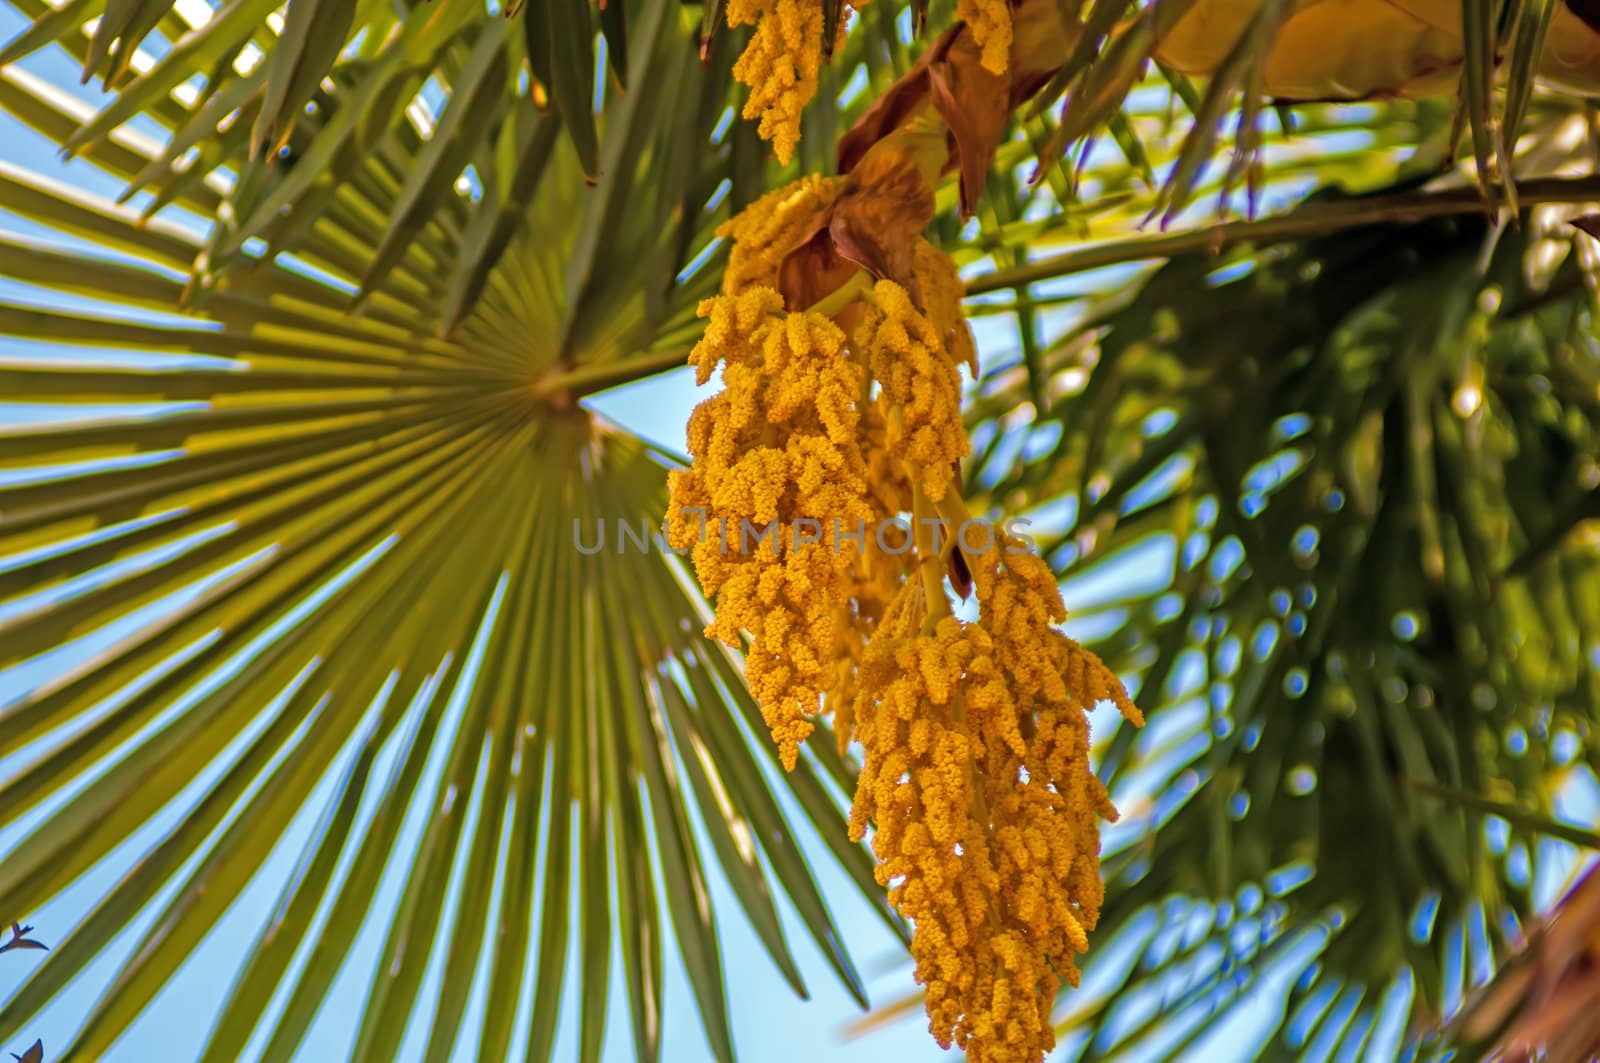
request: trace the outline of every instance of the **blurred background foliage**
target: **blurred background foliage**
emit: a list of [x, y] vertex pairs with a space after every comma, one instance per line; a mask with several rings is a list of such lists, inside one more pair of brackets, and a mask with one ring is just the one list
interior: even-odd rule
[[[732, 1056], [717, 920], [704, 880], [714, 863], [776, 966], [803, 988], [778, 909], [787, 908], [858, 1000], [866, 991], [797, 837], [818, 837], [892, 929], [865, 852], [842, 835], [854, 767], [823, 735], [791, 776], [779, 772], [732, 658], [697, 635], [705, 609], [678, 564], [658, 552], [583, 558], [570, 548], [572, 521], [658, 521], [667, 453], [590, 414], [587, 397], [680, 366], [697, 333], [693, 306], [718, 283], [721, 220], [794, 172], [831, 171], [833, 142], [918, 55], [912, 8], [872, 2], [825, 70], [793, 168], [780, 170], [737, 112], [736, 32], [701, 45], [703, 9], [669, 0], [533, 0], [514, 13], [466, 0], [11, 1], [18, 35], [0, 50], [0, 109], [82, 162], [82, 185], [0, 162], [0, 395], [12, 412], [0, 431], [0, 822], [13, 842], [0, 870], [0, 916], [27, 916], [86, 882], [98, 883], [76, 926], [40, 928], [53, 948], [0, 1012], [8, 1043], [143, 914], [158, 912], [63, 1055], [103, 1057], [280, 849], [297, 866], [205, 1036], [205, 1058], [288, 1058], [368, 926], [382, 944], [350, 1057], [390, 1059], [413, 1011], [426, 1006], [428, 1059], [470, 1043], [482, 1058], [548, 1057], [565, 993], [582, 999], [579, 1055], [598, 1059], [609, 1008], [626, 1008], [638, 1058], [659, 1055], [664, 948], [682, 957], [712, 1055]], [[962, 262], [984, 367], [970, 394], [972, 507], [1028, 516], [1084, 636], [1127, 677], [1152, 722], [1142, 734], [1098, 718], [1096, 755], [1124, 816], [1106, 835], [1108, 905], [1082, 991], [1061, 1001], [1066, 1058], [1232, 1053], [1358, 1059], [1439, 1052], [1438, 1026], [1507, 957], [1593, 844], [1600, 650], [1600, 380], [1593, 239], [1572, 223], [1598, 202], [1595, 111], [1581, 97], [1534, 87], [1527, 59], [1467, 67], [1456, 97], [1270, 107], [1106, 48], [1070, 84], [1116, 87], [1018, 117], [970, 223], [944, 187], [933, 236]], [[1556, 3], [1527, 0], [1487, 26], [1545, 25]], [[389, 874], [403, 885], [394, 910], [367, 911]], [[441, 962], [447, 975], [424, 1006], [424, 970]], [[607, 1002], [615, 955], [629, 993]], [[1250, 88], [1245, 52], [1226, 82]]]

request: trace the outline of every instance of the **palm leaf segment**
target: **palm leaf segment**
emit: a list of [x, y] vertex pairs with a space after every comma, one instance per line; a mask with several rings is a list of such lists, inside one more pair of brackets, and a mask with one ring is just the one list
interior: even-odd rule
[[[1587, 239], [1562, 220], [1573, 208], [1535, 209], [1515, 232], [1487, 227], [1463, 181], [1457, 190], [1390, 189], [1366, 200], [1328, 193], [1283, 216], [1210, 234], [1243, 241], [1218, 259], [1201, 233], [1136, 238], [1063, 255], [1048, 272], [1150, 256], [1191, 237], [1193, 249], [1095, 299], [1056, 300], [1079, 314], [1032, 358], [997, 366], [975, 407], [973, 494], [1029, 505], [1054, 564], [1085, 580], [1076, 615], [1108, 660], [1137, 675], [1150, 728], [1105, 738], [1102, 764], [1126, 818], [1107, 837], [1107, 936], [1061, 1018], [1079, 1059], [1117, 1054], [1135, 1044], [1163, 1055], [1236, 1051], [1209, 1039], [1226, 1021], [1288, 996], [1266, 1058], [1325, 1053], [1371, 1059], [1426, 1034], [1513, 947], [1537, 903], [1536, 880], [1571, 865], [1558, 840], [1593, 846], [1593, 835], [1554, 820], [1561, 798], [1598, 763], [1588, 735], [1600, 698], [1600, 571], [1585, 523], [1596, 511], [1597, 383]], [[1085, 599], [1119, 558], [1148, 557], [1143, 589]], [[1523, 182], [1526, 199], [1594, 197], [1594, 180]], [[1321, 237], [1289, 238], [1305, 218], [1366, 217], [1365, 225]], [[1467, 211], [1416, 223], [1384, 220], [1422, 216], [1460, 194]], [[1047, 272], [1048, 260], [979, 281], [983, 288]], [[1061, 283], [1020, 286], [1036, 307]]]
[[[776, 965], [804, 991], [775, 909], [782, 891], [839, 977], [860, 998], [861, 986], [769, 781], [773, 762], [734, 660], [699, 638], [703, 607], [662, 554], [578, 554], [572, 524], [654, 529], [665, 506], [661, 456], [595, 421], [575, 400], [608, 381], [681, 361], [707, 275], [685, 268], [707, 243], [727, 195], [716, 193], [749, 131], [724, 122], [726, 76], [698, 63], [691, 23], [667, 0], [636, 5], [609, 52], [627, 35], [629, 92], [608, 88], [591, 159], [571, 109], [534, 106], [517, 25], [448, 0], [401, 18], [385, 4], [291, 4], [281, 25], [248, 0], [214, 11], [154, 5], [24, 4], [33, 19], [7, 58], [49, 41], [120, 89], [99, 112], [54, 87], [59, 51], [0, 68], [0, 104], [14, 118], [146, 198], [141, 212], [10, 164], [0, 171], [0, 205], [35, 235], [0, 235], [0, 273], [29, 287], [1, 304], [0, 393], [30, 404], [33, 416], [0, 434], [0, 684], [0, 749], [26, 763], [0, 790], [0, 819], [21, 838], [0, 871], [0, 909], [36, 913], [116, 857], [131, 834], [151, 843], [0, 1011], [0, 1037], [11, 1041], [138, 917], [155, 915], [64, 1055], [101, 1058], [224, 915], [297, 823], [311, 827], [201, 1050], [206, 1059], [235, 1059], [248, 1043], [279, 1059], [293, 1054], [368, 923], [382, 930], [351, 1058], [393, 1059], [414, 1012], [425, 1009], [428, 1059], [468, 1037], [482, 1058], [548, 1058], [565, 992], [582, 995], [581, 1055], [599, 1054], [616, 942], [639, 1057], [654, 1058], [660, 1042], [664, 939], [675, 936], [715, 1055], [732, 1055], [706, 863], [717, 864]], [[881, 912], [868, 860], [835, 831], [843, 763], [806, 762], [784, 785]], [[372, 905], [399, 867], [399, 904]], [[431, 963], [445, 972], [429, 1000], [422, 980]], [[217, 220], [208, 232], [182, 225], [183, 212]], [[448, 104], [427, 106], [429, 84], [450, 89]], [[471, 995], [483, 1001], [482, 1020], [464, 1029]]]

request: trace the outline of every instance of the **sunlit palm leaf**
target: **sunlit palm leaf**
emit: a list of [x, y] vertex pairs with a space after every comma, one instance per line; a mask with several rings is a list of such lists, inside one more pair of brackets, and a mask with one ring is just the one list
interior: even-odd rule
[[[206, 1039], [206, 1058], [235, 1059], [247, 1044], [282, 1059], [303, 1041], [336, 977], [351, 964], [371, 965], [352, 1058], [391, 1059], [421, 1010], [431, 1059], [467, 1037], [484, 1058], [548, 1058], [565, 993], [582, 995], [581, 1055], [598, 1058], [617, 941], [637, 1053], [654, 1059], [660, 1045], [664, 949], [675, 940], [715, 1056], [732, 1055], [707, 863], [716, 863], [776, 965], [802, 989], [775, 907], [783, 893], [838, 976], [860, 998], [861, 986], [773, 791], [773, 759], [733, 659], [700, 638], [703, 609], [673, 559], [617, 550], [616, 527], [654, 528], [664, 507], [663, 459], [576, 405], [596, 387], [681, 361], [710, 272], [687, 269], [727, 207], [716, 190], [745, 126], [720, 127], [726, 75], [700, 66], [678, 6], [658, 0], [631, 11], [629, 94], [609, 98], [599, 122], [600, 183], [587, 188], [576, 154], [516, 86], [514, 38], [493, 18], [466, 24], [443, 54], [455, 94], [422, 125], [398, 124], [330, 168], [317, 155], [348, 102], [365, 98], [360, 55], [333, 70], [323, 109], [289, 134], [311, 137], [294, 165], [250, 159], [251, 142], [228, 142], [209, 180], [175, 180], [169, 201], [220, 224], [202, 233], [12, 166], [0, 174], [0, 209], [52, 238], [0, 238], [0, 274], [24, 286], [0, 305], [0, 333], [26, 342], [0, 357], [0, 394], [35, 405], [0, 433], [0, 690], [0, 750], [23, 766], [0, 788], [0, 819], [21, 835], [0, 872], [5, 910], [34, 912], [98, 868], [129, 868], [0, 1011], [0, 1036], [10, 1039], [140, 918], [156, 916], [63, 1056], [102, 1057], [273, 858], [296, 866]], [[804, 764], [783, 783], [891, 926], [863, 851], [842, 840], [832, 760]], [[85, 105], [13, 66], [0, 73], [4, 109], [59, 144], [91, 116]], [[84, 139], [80, 154], [122, 183], [162, 169], [161, 141], [117, 133]], [[179, 136], [206, 104], [156, 94], [145, 111]], [[610, 548], [591, 558], [575, 549], [575, 520], [585, 541], [606, 525]], [[122, 847], [131, 836], [154, 841], [131, 865]], [[462, 1028], [473, 995], [486, 1002], [476, 1030]], [[455, 187], [469, 161], [479, 185], [469, 197]], [[433, 992], [423, 976], [437, 962], [446, 973]], [[700, 102], [666, 116], [663, 100]]]
[[[69, 3], [57, 8], [24, 0], [17, 7], [35, 21], [0, 50], [0, 64], [15, 61], [58, 39], [82, 63], [84, 81], [97, 74], [105, 87], [119, 90], [109, 104], [62, 143], [77, 151], [136, 114], [173, 113], [175, 100], [194, 114], [152, 168], [138, 175], [131, 187], [203, 176], [223, 157], [214, 151], [197, 170], [172, 165], [220, 119], [233, 112], [228, 137], [254, 165], [294, 146], [347, 172], [367, 149], [398, 133], [414, 94], [433, 78], [461, 94], [460, 109], [448, 119], [453, 133], [435, 146], [467, 155], [480, 146], [497, 113], [487, 100], [503, 105], [505, 73], [520, 66], [524, 41], [545, 42], [553, 35], [564, 41], [561, 64], [534, 63], [544, 91], [553, 99], [589, 172], [595, 171], [598, 140], [591, 106], [595, 28], [587, 4], [569, 0], [535, 6], [516, 34], [512, 22], [486, 18], [483, 4], [460, 0], [420, 7], [414, 14], [359, 0], [298, 0], [290, 5], [244, 0], [214, 8], [204, 3]], [[615, 70], [622, 74], [628, 29], [620, 2], [604, 22]], [[277, 198], [286, 203], [310, 186], [291, 182]], [[244, 238], [255, 234], [272, 213], [264, 210], [256, 225], [243, 218]], [[152, 31], [170, 47], [142, 52]], [[332, 118], [329, 122], [307, 122], [307, 116]]]
[[[1458, 121], [1450, 136], [1450, 151], [1465, 132], [1483, 187], [1499, 183], [1514, 206], [1514, 187], [1506, 178], [1527, 98], [1541, 73], [1592, 89], [1589, 28], [1572, 16], [1565, 29], [1583, 42], [1571, 46], [1583, 70], [1566, 70], [1569, 58], [1544, 53], [1545, 34], [1560, 4], [1503, 4], [1490, 0], [1350, 0], [1277, 3], [1272, 0], [1103, 0], [1086, 6], [1085, 31], [1073, 56], [1045, 87], [1034, 108], [1042, 111], [1064, 96], [1054, 128], [1039, 143], [1040, 167], [1052, 166], [1111, 122], [1140, 82], [1150, 61], [1161, 63], [1192, 116], [1158, 206], [1168, 222], [1183, 209], [1207, 163], [1231, 137], [1233, 157], [1224, 186], [1249, 178], [1260, 144], [1259, 117], [1265, 103], [1457, 96]], [[1203, 91], [1192, 88], [1184, 74], [1205, 77]], [[1505, 102], [1496, 99], [1497, 85], [1505, 86]]]

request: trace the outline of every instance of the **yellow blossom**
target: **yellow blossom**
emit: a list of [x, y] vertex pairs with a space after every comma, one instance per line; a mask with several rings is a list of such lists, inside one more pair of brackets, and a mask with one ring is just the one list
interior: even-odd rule
[[957, 0], [957, 17], [967, 24], [975, 41], [981, 49], [981, 65], [995, 75], [1003, 75], [1007, 72], [1013, 35], [1011, 12], [1009, 0]]
[[968, 451], [968, 442], [960, 411], [961, 387], [958, 364], [965, 359], [966, 350], [952, 347], [949, 329], [944, 330], [914, 305], [908, 291], [892, 281], [881, 280], [872, 288], [871, 299], [875, 312], [867, 314], [856, 339], [881, 390], [880, 401], [890, 410], [890, 449], [912, 468], [930, 500], [942, 500], [953, 479], [952, 468]]
[[[888, 550], [878, 544], [876, 527], [867, 529], [860, 544], [848, 546], [853, 558], [848, 599], [835, 607], [834, 639], [829, 678], [824, 690], [823, 712], [830, 715], [840, 754], [844, 755], [853, 739], [854, 705], [859, 689], [859, 669], [865, 657], [865, 651], [903, 581], [906, 555], [889, 552], [901, 549], [909, 534], [887, 526], [883, 537]], [[901, 510], [877, 505], [874, 513], [895, 513]], [[868, 460], [869, 495], [873, 488], [872, 459]]]
[[956, 364], [966, 364], [975, 380], [979, 371], [976, 348], [962, 308], [966, 288], [951, 257], [926, 240], [918, 240], [914, 251], [913, 274], [919, 290], [922, 309], [944, 343], [948, 358]]
[[960, 1046], [975, 1063], [1038, 1061], [1055, 1045], [1050, 1013], [1061, 979], [1077, 984], [1076, 957], [1085, 951], [1104, 895], [1098, 869], [1099, 821], [1116, 815], [1089, 763], [1087, 711], [1101, 700], [1113, 700], [1135, 723], [1140, 719], [1113, 672], [1052, 626], [1065, 616], [1052, 574], [1039, 558], [1027, 553], [1002, 554], [999, 546], [980, 559], [975, 574], [981, 605], [976, 624], [946, 616], [929, 627], [921, 621], [930, 608], [918, 583], [908, 580], [867, 648], [860, 672], [854, 727], [866, 754], [849, 825], [858, 840], [872, 824], [879, 881], [890, 888], [891, 903], [913, 923], [912, 949], [933, 1035], [943, 1047]]
[[724, 274], [722, 289], [725, 294], [738, 295], [754, 287], [777, 288], [780, 264], [785, 256], [813, 229], [839, 194], [841, 181], [837, 178], [808, 175], [759, 197], [717, 229], [718, 235], [730, 241], [729, 261]]
[[759, 136], [772, 142], [774, 152], [781, 163], [788, 164], [799, 140], [800, 115], [815, 93], [822, 56], [823, 11], [819, 0], [729, 0], [726, 16], [731, 27], [754, 23], [755, 31], [733, 69], [736, 78], [751, 89], [742, 113], [745, 118], [759, 121]]
[[[742, 112], [744, 118], [759, 121], [758, 134], [773, 144], [774, 153], [782, 164], [788, 163], [799, 140], [801, 114], [816, 92], [823, 51], [824, 18], [821, 0], [729, 0], [726, 14], [728, 26], [755, 25], [755, 31], [733, 69], [734, 77], [752, 90]], [[865, 0], [850, 0], [841, 7], [834, 46], [843, 40], [851, 11], [864, 5]]]
[[792, 768], [835, 662], [837, 608], [849, 592], [854, 555], [833, 545], [835, 528], [853, 529], [870, 518], [864, 462], [856, 439], [857, 403], [863, 389], [861, 366], [843, 353], [844, 336], [834, 323], [818, 314], [784, 314], [781, 297], [769, 288], [753, 288], [740, 295], [707, 300], [700, 308], [709, 325], [690, 357], [703, 384], [720, 362], [724, 390], [695, 409], [687, 433], [693, 466], [671, 476], [667, 534], [675, 547], [689, 549], [703, 590], [715, 599], [715, 619], [706, 634], [738, 647], [745, 632], [752, 640], [746, 655], [746, 679], [763, 712], [786, 765]]
[[[961, 364], [977, 372], [975, 348], [961, 308], [962, 283], [951, 259], [923, 240], [912, 247], [909, 276], [845, 290], [828, 312], [788, 311], [778, 289], [786, 256], [818, 229], [840, 194], [839, 182], [808, 177], [762, 198], [718, 231], [732, 243], [722, 296], [701, 304], [708, 326], [690, 358], [702, 385], [720, 368], [723, 390], [696, 409], [687, 428], [692, 467], [672, 475], [668, 533], [675, 547], [691, 547], [696, 574], [716, 610], [707, 634], [746, 649], [746, 678], [789, 768], [818, 711], [831, 712], [842, 748], [858, 739], [865, 753], [849, 821], [853, 839], [869, 832], [889, 903], [913, 924], [912, 953], [935, 1040], [964, 1049], [974, 1063], [1038, 1063], [1054, 1044], [1050, 1010], [1062, 980], [1074, 984], [1100, 909], [1099, 824], [1117, 814], [1089, 763], [1088, 712], [1104, 700], [1142, 722], [1114, 673], [1055, 627], [1066, 617], [1054, 574], [1044, 562], [1003, 536], [983, 555], [965, 557], [980, 608], [976, 622], [952, 617], [943, 582], [950, 558], [922, 533], [879, 531], [895, 515], [950, 512], [968, 442], [961, 416]], [[811, 543], [794, 534], [803, 521], [819, 533]], [[773, 521], [782, 529], [762, 540], [751, 535]]]

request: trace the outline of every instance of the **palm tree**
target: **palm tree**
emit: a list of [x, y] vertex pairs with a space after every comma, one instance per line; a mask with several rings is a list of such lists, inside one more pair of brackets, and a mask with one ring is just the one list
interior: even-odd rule
[[[576, 550], [600, 530], [654, 528], [665, 507], [664, 469], [682, 460], [595, 416], [586, 398], [683, 364], [725, 255], [715, 227], [778, 180], [830, 167], [834, 143], [925, 54], [887, 0], [868, 5], [824, 69], [794, 163], [780, 168], [738, 111], [734, 34], [702, 35], [725, 6], [540, 0], [509, 14], [465, 2], [12, 3], [18, 34], [0, 53], [0, 111], [74, 158], [71, 183], [7, 162], [0, 176], [0, 336], [0, 396], [30, 406], [0, 428], [0, 824], [15, 841], [0, 867], [0, 917], [22, 919], [75, 888], [92, 894], [0, 1011], [7, 1043], [133, 927], [137, 939], [63, 1055], [105, 1057], [283, 846], [295, 868], [213, 1011], [204, 1058], [292, 1055], [370, 922], [382, 941], [350, 1055], [394, 1058], [416, 1009], [431, 1015], [425, 1056], [549, 1059], [565, 1001], [577, 1000], [579, 1055], [598, 1059], [610, 1006], [624, 1007], [639, 1058], [659, 1057], [665, 950], [681, 957], [711, 1055], [734, 1056], [710, 874], [723, 877], [775, 966], [803, 992], [785, 910], [864, 1006], [863, 980], [800, 845], [816, 836], [895, 935], [906, 933], [841, 824], [857, 764], [824, 736], [783, 773], [733, 654], [699, 636], [707, 610], [683, 565], [659, 549]], [[1600, 762], [1590, 731], [1600, 693], [1600, 436], [1592, 239], [1567, 221], [1600, 196], [1586, 104], [1533, 86], [1551, 24], [1578, 8], [1529, 0], [1500, 13], [1464, 4], [1449, 98], [1302, 105], [1268, 122], [1275, 45], [1290, 39], [1290, 4], [1250, 4], [1238, 37], [1198, 67], [1172, 52], [1187, 4], [1084, 4], [1085, 31], [1046, 81], [997, 148], [972, 226], [945, 185], [931, 234], [963, 262], [985, 370], [969, 401], [968, 505], [1029, 516], [1086, 638], [1134, 684], [1151, 725], [1097, 729], [1099, 768], [1125, 815], [1106, 837], [1107, 907], [1081, 990], [1061, 1000], [1063, 1043], [1081, 1059], [1139, 1049], [1181, 1054], [1265, 997], [1290, 1009], [1265, 1030], [1270, 1052], [1432, 1050], [1440, 1019], [1518, 943], [1547, 879], [1594, 837], [1556, 814]], [[616, 953], [627, 1002], [608, 1002]], [[937, 29], [952, 12], [913, 5]], [[62, 86], [99, 76], [104, 95]]]

